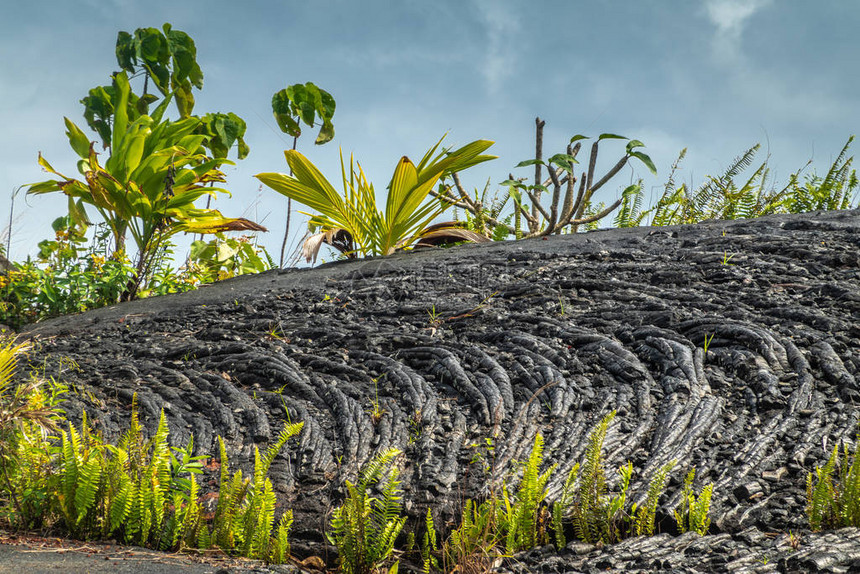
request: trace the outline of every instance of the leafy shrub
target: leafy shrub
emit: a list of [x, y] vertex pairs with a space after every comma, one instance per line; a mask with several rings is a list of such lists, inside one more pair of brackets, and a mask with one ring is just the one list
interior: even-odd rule
[[0, 278], [0, 320], [16, 329], [24, 324], [56, 316], [73, 313], [117, 303], [126, 289], [130, 274], [134, 272], [134, 268], [121, 251], [107, 258], [102, 250], [104, 237], [97, 231], [93, 241], [88, 247], [83, 228], [76, 226], [68, 215], [56, 219], [52, 224], [55, 235], [54, 239], [40, 242], [38, 257], [16, 265]]
[[264, 248], [257, 246], [251, 236], [229, 237], [218, 232], [210, 241], [196, 240], [191, 245], [190, 255], [188, 264], [192, 266], [193, 274], [203, 283], [209, 283], [245, 274], [259, 273], [275, 267], [273, 262]]

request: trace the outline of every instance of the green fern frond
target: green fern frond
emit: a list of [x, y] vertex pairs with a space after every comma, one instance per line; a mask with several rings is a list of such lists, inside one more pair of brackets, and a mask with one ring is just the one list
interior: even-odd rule
[[263, 456], [261, 471], [262, 475], [266, 475], [272, 463], [289, 439], [299, 434], [303, 427], [303, 422], [297, 423], [285, 423], [275, 442], [268, 448], [264, 457]]
[[79, 525], [83, 522], [93, 507], [96, 501], [96, 495], [99, 490], [102, 476], [102, 463], [97, 453], [92, 453], [81, 466], [74, 498], [74, 502], [77, 513], [76, 524]]
[[293, 523], [293, 514], [291, 510], [287, 510], [282, 516], [278, 524], [275, 535], [272, 542], [272, 547], [268, 562], [274, 564], [282, 564], [286, 562], [290, 555], [289, 533]]
[[270, 536], [274, 522], [274, 510], [276, 501], [270, 480], [265, 477], [263, 491], [260, 499], [253, 531], [251, 532], [252, 538], [247, 556], [255, 559], [266, 560], [269, 556], [269, 548]]
[[713, 488], [713, 484], [706, 484], [697, 496], [693, 490], [692, 485], [695, 478], [695, 467], [688, 472], [685, 478], [682, 493], [682, 498], [679, 505], [674, 511], [675, 521], [681, 534], [692, 530], [704, 536], [710, 525], [709, 511]]
[[431, 509], [428, 508], [425, 520], [425, 530], [421, 547], [422, 572], [425, 574], [430, 574], [431, 568], [439, 569], [439, 563], [433, 555], [434, 552], [438, 551], [436, 531]]
[[835, 525], [838, 512], [835, 488], [833, 482], [832, 477], [838, 463], [839, 455], [838, 444], [833, 450], [831, 455], [824, 467], [819, 467], [815, 469], [816, 480], [813, 488], [812, 472], [807, 476], [807, 512], [809, 517], [810, 529], [815, 531]]
[[655, 475], [650, 482], [645, 503], [637, 509], [634, 521], [634, 528], [636, 536], [643, 535], [651, 536], [654, 533], [656, 509], [660, 498], [664, 490], [668, 475], [675, 466], [675, 461], [673, 460], [663, 466]]
[[[394, 543], [405, 523], [405, 517], [400, 517], [400, 494], [396, 468], [390, 468], [387, 477], [383, 479], [383, 473], [400, 451], [396, 449], [389, 449], [371, 460], [361, 471], [357, 486], [346, 480], [347, 494], [343, 504], [334, 511], [331, 523], [331, 531], [326, 535], [338, 548], [339, 560], [342, 571], [348, 574], [368, 574], [385, 562], [390, 557]], [[370, 486], [381, 482], [382, 500], [372, 497], [368, 491]]]
[[590, 434], [583, 464], [580, 470], [581, 476], [576, 501], [573, 506], [573, 522], [575, 531], [578, 537], [587, 542], [594, 543], [601, 541], [606, 530], [604, 522], [603, 499], [606, 489], [606, 479], [603, 468], [602, 449], [608, 428], [615, 416], [615, 410], [606, 415]]

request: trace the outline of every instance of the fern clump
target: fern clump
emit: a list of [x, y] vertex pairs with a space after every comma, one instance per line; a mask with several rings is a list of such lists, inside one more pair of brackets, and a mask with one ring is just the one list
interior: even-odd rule
[[633, 507], [633, 530], [636, 536], [644, 535], [649, 536], [654, 535], [656, 510], [661, 496], [664, 490], [668, 475], [675, 466], [675, 460], [670, 462], [661, 467], [650, 482], [645, 503], [638, 507]]
[[543, 459], [544, 441], [541, 434], [537, 432], [530, 456], [523, 469], [523, 475], [515, 495], [510, 495], [506, 487], [502, 490], [506, 517], [503, 523], [507, 527], [506, 548], [509, 553], [532, 548], [546, 541], [547, 533], [544, 524], [539, 522], [541, 511], [545, 511], [542, 504], [547, 494], [546, 486], [557, 465], [553, 465], [541, 474], [539, 470]]
[[[289, 555], [288, 535], [293, 522], [292, 511], [285, 511], [275, 528], [275, 506], [276, 500], [271, 482], [267, 476], [270, 466], [287, 441], [301, 431], [303, 423], [286, 424], [275, 441], [262, 456], [255, 446], [255, 464], [253, 478], [244, 478], [240, 469], [231, 478], [224, 440], [218, 437], [220, 456], [220, 477], [219, 494], [211, 529], [207, 526], [198, 535], [198, 545], [205, 548], [213, 546], [248, 557], [275, 563], [282, 563]], [[276, 530], [272, 536], [273, 526]]]
[[807, 513], [811, 530], [817, 530], [860, 526], [860, 463], [858, 459], [856, 449], [852, 454], [845, 445], [840, 461], [840, 451], [838, 445], [833, 448], [829, 458], [825, 465], [817, 468], [807, 476]]
[[66, 389], [63, 385], [31, 376], [28, 381], [18, 384], [12, 380], [16, 371], [18, 356], [30, 349], [28, 344], [16, 344], [12, 338], [0, 338], [0, 520], [16, 523], [28, 528], [37, 528], [42, 526], [50, 512], [51, 499], [48, 495], [52, 464], [55, 457], [55, 450], [49, 441], [49, 433], [57, 430], [62, 419], [59, 404]]
[[608, 429], [615, 416], [614, 411], [606, 415], [590, 433], [583, 463], [572, 469], [565, 483], [562, 493], [553, 510], [553, 525], [556, 535], [556, 543], [560, 548], [566, 542], [563, 530], [563, 520], [569, 513], [577, 538], [590, 543], [614, 543], [627, 536], [650, 535], [654, 533], [656, 511], [660, 497], [664, 491], [668, 476], [674, 466], [674, 461], [663, 466], [650, 481], [645, 502], [640, 506], [635, 505], [628, 506], [628, 492], [633, 473], [633, 466], [629, 461], [617, 469], [620, 480], [618, 492], [614, 494], [608, 493], [602, 450]]
[[674, 512], [675, 521], [681, 533], [692, 531], [705, 536], [710, 525], [709, 512], [713, 488], [712, 484], [704, 485], [697, 496], [693, 490], [692, 485], [695, 478], [695, 468], [692, 468], [687, 474], [684, 482], [681, 502]]
[[[602, 454], [602, 448], [608, 428], [616, 414], [614, 410], [603, 418], [589, 436], [584, 461], [581, 466], [579, 483], [572, 507], [572, 520], [577, 537], [586, 542], [611, 542], [612, 529], [608, 521], [616, 516], [610, 516], [612, 510], [606, 506], [605, 495], [607, 487]], [[618, 506], [617, 502], [626, 499], [626, 488], [629, 484], [629, 473], [625, 475], [626, 467], [622, 467], [622, 491], [615, 499], [614, 507]]]
[[438, 550], [436, 531], [434, 522], [431, 510], [428, 508], [425, 520], [425, 531], [421, 547], [422, 572], [425, 574], [430, 574], [431, 568], [437, 570], [440, 568], [438, 561], [434, 555]]
[[[203, 456], [193, 456], [193, 436], [185, 447], [169, 447], [166, 417], [161, 413], [155, 433], [146, 440], [139, 417], [136, 396], [132, 398], [131, 424], [116, 445], [107, 444], [92, 432], [85, 412], [79, 428], [70, 423], [53, 442], [45, 439], [42, 425], [54, 425], [61, 419], [55, 407], [62, 388], [53, 386], [50, 396], [31, 386], [26, 402], [34, 407], [29, 416], [33, 422], [21, 421], [10, 434], [3, 425], [4, 348], [0, 345], [0, 453], [0, 464], [6, 487], [0, 487], [0, 508], [9, 522], [30, 526], [36, 523], [50, 523], [52, 519], [72, 536], [85, 539], [117, 538], [140, 546], [168, 550], [217, 546], [227, 551], [274, 563], [284, 562], [289, 555], [288, 537], [293, 518], [290, 511], [285, 512], [275, 525], [275, 496], [267, 473], [272, 462], [288, 440], [300, 432], [303, 423], [286, 424], [277, 439], [263, 455], [256, 450], [254, 476], [245, 480], [239, 471], [230, 479], [225, 447], [220, 437], [222, 472], [218, 507], [212, 526], [203, 517], [196, 475], [201, 474]], [[6, 496], [12, 500], [15, 511], [9, 511]], [[22, 467], [23, 462], [33, 463], [30, 469]], [[48, 418], [44, 420], [33, 418], [39, 414]]]
[[571, 469], [566, 479], [559, 497], [553, 504], [552, 511], [552, 524], [556, 545], [559, 550], [565, 547], [567, 542], [564, 530], [563, 520], [570, 510], [573, 504], [576, 492], [575, 487], [580, 466], [578, 462]]
[[467, 498], [462, 510], [459, 525], [449, 536], [444, 545], [444, 571], [481, 572], [486, 571], [500, 554], [498, 548], [505, 539], [504, 533], [502, 503], [496, 495], [480, 503]]
[[[391, 557], [395, 541], [407, 519], [401, 515], [400, 493], [397, 468], [391, 464], [401, 451], [392, 448], [377, 456], [364, 467], [356, 484], [346, 481], [347, 496], [343, 504], [334, 510], [331, 522], [331, 531], [327, 535], [329, 539], [338, 548], [340, 568], [346, 574], [372, 574]], [[375, 484], [381, 491], [381, 498], [371, 496], [370, 490]]]

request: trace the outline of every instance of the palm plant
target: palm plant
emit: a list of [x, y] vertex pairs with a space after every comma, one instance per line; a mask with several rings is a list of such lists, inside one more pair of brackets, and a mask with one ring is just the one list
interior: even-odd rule
[[78, 166], [84, 181], [65, 176], [57, 171], [40, 155], [39, 162], [45, 170], [60, 178], [30, 185], [27, 193], [38, 194], [60, 191], [68, 195], [70, 216], [79, 224], [89, 223], [84, 204], [94, 206], [113, 232], [116, 252], [124, 251], [126, 234], [130, 233], [137, 247], [137, 272], [123, 298], [134, 299], [139, 288], [148, 278], [157, 257], [175, 233], [216, 233], [225, 231], [266, 230], [262, 226], [243, 218], [226, 218], [218, 210], [196, 208], [193, 203], [204, 194], [212, 196], [225, 190], [206, 185], [225, 181], [219, 166], [231, 163], [224, 158], [210, 158], [202, 148], [208, 136], [193, 133], [202, 125], [199, 118], [188, 118], [173, 122], [161, 119], [171, 98], [166, 98], [151, 116], [143, 115], [130, 122], [126, 110], [130, 89], [126, 72], [114, 75], [119, 100], [115, 108], [110, 157], [101, 165], [93, 144], [73, 122], [66, 118], [67, 135], [71, 146], [81, 159]]
[[315, 233], [304, 242], [303, 251], [308, 261], [315, 260], [321, 245], [326, 242], [350, 258], [374, 255], [387, 255], [421, 241], [436, 242], [446, 239], [457, 241], [487, 241], [483, 235], [461, 228], [454, 222], [431, 227], [430, 223], [452, 205], [444, 200], [427, 200], [435, 185], [452, 174], [496, 157], [481, 154], [494, 142], [478, 140], [453, 151], [443, 149], [438, 152], [441, 140], [426, 153], [416, 167], [405, 155], [399, 161], [389, 185], [385, 210], [377, 207], [376, 192], [359, 165], [351, 157], [348, 174], [341, 154], [341, 167], [343, 191], [342, 196], [312, 163], [296, 150], [285, 150], [285, 157], [293, 175], [278, 173], [260, 173], [255, 176], [270, 188], [318, 212], [314, 214], [302, 212], [310, 216], [309, 229]]

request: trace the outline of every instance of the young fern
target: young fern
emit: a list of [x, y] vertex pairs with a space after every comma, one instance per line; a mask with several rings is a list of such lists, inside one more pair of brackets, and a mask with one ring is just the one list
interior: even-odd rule
[[275, 564], [282, 564], [286, 562], [290, 555], [289, 535], [293, 522], [293, 515], [292, 510], [286, 510], [283, 514], [279, 522], [274, 536], [271, 543], [269, 556], [265, 559], [270, 563]]
[[552, 512], [552, 518], [553, 530], [555, 535], [556, 545], [559, 550], [565, 547], [567, 542], [564, 532], [563, 520], [569, 511], [574, 501], [575, 495], [575, 484], [578, 477], [580, 463], [576, 463], [571, 469], [563, 486], [559, 499], [554, 502]]
[[614, 543], [622, 538], [622, 521], [625, 517], [624, 514], [626, 510], [627, 496], [633, 472], [632, 463], [629, 462], [619, 467], [617, 471], [621, 478], [621, 482], [619, 493], [601, 502], [606, 513], [600, 519], [599, 527], [601, 534], [600, 541], [608, 543]]
[[436, 531], [431, 509], [428, 508], [425, 520], [425, 530], [421, 547], [422, 572], [425, 574], [430, 574], [431, 568], [439, 570], [439, 563], [433, 553], [438, 551]]
[[838, 465], [839, 451], [837, 444], [833, 449], [832, 454], [825, 465], [815, 469], [816, 480], [813, 487], [813, 472], [807, 476], [807, 511], [811, 530], [816, 531], [826, 528], [839, 527], [839, 511], [836, 487], [833, 482], [832, 476]]
[[485, 571], [496, 557], [496, 547], [501, 543], [504, 526], [503, 512], [500, 501], [495, 496], [479, 504], [471, 499], [466, 500], [462, 513], [459, 527], [452, 531], [445, 543], [443, 551], [444, 563], [443, 571]]
[[692, 485], [695, 478], [695, 468], [691, 468], [686, 477], [684, 483], [681, 502], [674, 512], [674, 516], [679, 532], [683, 533], [693, 531], [701, 535], [706, 534], [710, 525], [709, 511], [713, 488], [713, 484], [704, 485], [697, 496], [693, 490]]
[[[826, 464], [815, 469], [815, 479], [812, 472], [807, 476], [807, 512], [810, 524], [810, 529], [814, 531], [831, 528], [852, 527], [860, 526], [860, 465], [856, 449], [852, 454], [846, 445], [843, 449], [841, 461], [837, 444], [833, 450]], [[858, 443], [860, 445], [860, 436], [857, 437]]]
[[553, 465], [542, 474], [538, 472], [542, 463], [544, 442], [541, 434], [537, 432], [530, 456], [524, 466], [522, 479], [515, 497], [510, 497], [506, 487], [503, 492], [507, 518], [506, 523], [507, 527], [506, 548], [509, 553], [532, 548], [543, 542], [546, 533], [539, 530], [538, 520], [542, 502], [546, 496], [546, 485], [557, 465]]
[[608, 427], [614, 418], [616, 413], [612, 411], [604, 417], [594, 430], [590, 433], [585, 455], [585, 460], [580, 469], [580, 481], [572, 511], [573, 523], [577, 537], [587, 542], [594, 543], [602, 540], [606, 530], [604, 526], [605, 514], [603, 506], [606, 489], [606, 479], [603, 467], [602, 448]]
[[[346, 574], [370, 574], [382, 565], [391, 555], [395, 541], [405, 523], [406, 517], [400, 516], [400, 494], [397, 469], [390, 464], [401, 452], [396, 449], [389, 449], [370, 461], [361, 472], [356, 486], [346, 480], [347, 495], [343, 505], [334, 510], [331, 525], [332, 530], [327, 535], [330, 541], [337, 546], [341, 570]], [[375, 498], [368, 493], [374, 484], [381, 484], [382, 498]], [[383, 477], [386, 468], [389, 468], [387, 476]]]
[[650, 536], [654, 534], [656, 509], [659, 502], [659, 499], [665, 489], [665, 485], [669, 474], [676, 464], [674, 460], [663, 465], [652, 479], [649, 486], [645, 503], [634, 510], [634, 532], [637, 537], [643, 535]]

